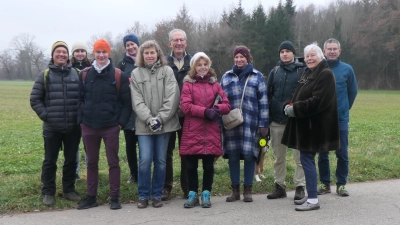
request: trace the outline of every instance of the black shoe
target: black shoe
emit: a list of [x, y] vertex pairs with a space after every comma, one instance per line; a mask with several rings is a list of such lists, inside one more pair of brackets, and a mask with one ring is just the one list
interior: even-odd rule
[[132, 175], [131, 174], [127, 182], [128, 184], [133, 183], [137, 183], [137, 179], [138, 181], [137, 177], [136, 177]]
[[138, 208], [147, 208], [148, 204], [148, 200], [146, 199], [139, 199], [139, 201], [137, 205]]
[[162, 196], [161, 200], [163, 201], [167, 201], [170, 197], [170, 191], [168, 189], [164, 188], [162, 191]]
[[294, 200], [300, 200], [304, 198], [305, 197], [305, 193], [304, 188], [303, 186], [297, 186], [295, 191]]
[[110, 202], [110, 209], [114, 210], [121, 209], [122, 207], [119, 201], [119, 200], [118, 196], [112, 196]]
[[275, 183], [275, 189], [272, 193], [267, 195], [267, 198], [270, 199], [275, 199], [287, 197], [287, 195], [285, 189], [286, 188], [281, 187], [279, 184]]
[[162, 200], [159, 198], [153, 198], [152, 201], [152, 205], [154, 208], [158, 208], [163, 206]]
[[91, 208], [93, 207], [97, 207], [98, 205], [98, 204], [96, 196], [87, 196], [83, 201], [81, 204], [79, 204], [77, 208], [78, 210]]

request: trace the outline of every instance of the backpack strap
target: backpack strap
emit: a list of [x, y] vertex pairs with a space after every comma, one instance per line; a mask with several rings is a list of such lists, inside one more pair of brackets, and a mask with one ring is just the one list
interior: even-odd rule
[[270, 100], [272, 99], [273, 91], [274, 93], [273, 89], [273, 85], [274, 77], [276, 74], [279, 68], [279, 66], [275, 66], [272, 71], [271, 76], [272, 76], [271, 81], [268, 86], [267, 89], [268, 87], [268, 99]]
[[[114, 72], [115, 76], [116, 86], [118, 95], [120, 94], [121, 80], [121, 70], [119, 68], [115, 68], [115, 74]], [[84, 85], [85, 83], [84, 84], [87, 74], [88, 70], [92, 67], [90, 66], [91, 67], [87, 67], [81, 71], [82, 73], [82, 79]]]
[[117, 68], [115, 68], [115, 78], [117, 91], [118, 95], [120, 94], [121, 80], [121, 69]]
[[50, 69], [51, 68], [46, 68], [44, 72], [43, 79], [45, 89], [47, 92], [47, 79]]

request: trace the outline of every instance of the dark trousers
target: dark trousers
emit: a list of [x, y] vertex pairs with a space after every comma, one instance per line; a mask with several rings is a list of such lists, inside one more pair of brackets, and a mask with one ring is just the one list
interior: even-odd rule
[[304, 172], [306, 181], [306, 187], [308, 195], [308, 198], [318, 198], [317, 193], [317, 185], [318, 181], [316, 167], [315, 161], [315, 157], [316, 153], [314, 152], [308, 152], [300, 151], [300, 157], [301, 163], [303, 167]]
[[102, 138], [105, 145], [106, 154], [109, 168], [109, 172], [110, 196], [119, 196], [120, 184], [120, 170], [118, 153], [119, 149], [119, 134], [120, 130], [119, 126], [108, 127], [106, 128], [94, 129], [81, 123], [82, 133], [82, 137], [85, 147], [88, 162], [87, 165], [87, 196], [97, 196], [98, 180], [98, 170], [99, 154], [101, 142]]
[[[340, 149], [335, 151], [337, 159], [336, 174], [337, 181], [336, 183], [337, 187], [342, 185], [346, 185], [349, 169], [348, 146], [348, 137], [349, 133], [348, 128], [348, 123], [339, 123], [340, 137]], [[330, 186], [331, 181], [330, 174], [330, 167], [329, 152], [319, 152], [318, 163], [320, 179], [321, 183], [326, 184], [324, 185]]]
[[75, 192], [75, 173], [77, 165], [76, 160], [76, 155], [80, 140], [81, 136], [81, 132], [79, 128], [77, 129], [69, 133], [65, 133], [49, 131], [43, 131], [44, 143], [44, 158], [42, 166], [42, 170], [41, 179], [43, 185], [42, 190], [42, 195], [50, 195], [54, 196], [56, 191], [56, 178], [57, 162], [60, 149], [63, 147], [64, 158], [63, 173], [62, 177], [63, 193]]
[[138, 163], [136, 146], [138, 142], [138, 140], [134, 130], [124, 130], [124, 134], [126, 145], [126, 152], [128, 163], [130, 170], [130, 175], [134, 177], [136, 181], [138, 178]]
[[214, 174], [214, 160], [215, 156], [213, 155], [187, 155], [186, 157], [187, 167], [187, 171], [189, 186], [189, 190], [197, 193], [198, 191], [199, 186], [198, 175], [198, 163], [199, 159], [202, 159], [203, 169], [203, 182], [202, 191], [203, 191], [207, 190], [211, 192], [213, 182]]
[[[171, 135], [168, 144], [166, 162], [166, 174], [165, 178], [164, 189], [168, 190], [169, 192], [172, 190], [173, 182], [173, 150], [175, 149], [176, 135], [177, 132], [178, 136], [178, 143], [180, 147], [180, 145], [182, 134], [182, 129], [181, 129], [176, 132], [171, 132]], [[188, 182], [188, 178], [186, 165], [187, 165], [186, 161], [185, 156], [181, 156], [181, 169], [180, 180], [181, 186], [183, 193], [188, 192], [189, 188]], [[181, 127], [183, 127], [184, 117], [180, 117], [179, 119]]]

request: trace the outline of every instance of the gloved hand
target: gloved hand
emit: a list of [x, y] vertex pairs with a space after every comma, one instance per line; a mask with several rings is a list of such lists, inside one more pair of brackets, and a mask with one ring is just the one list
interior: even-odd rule
[[259, 127], [258, 129], [258, 133], [262, 135], [260, 136], [266, 137], [268, 134], [269, 129], [264, 127]]
[[291, 117], [295, 117], [294, 110], [292, 105], [286, 105], [284, 111], [286, 116]]
[[217, 105], [214, 105], [211, 109], [215, 110], [219, 115], [219, 109]]
[[149, 125], [150, 129], [154, 132], [158, 131], [159, 129], [160, 131], [162, 126], [160, 120], [156, 118], [152, 118], [148, 125]]
[[204, 112], [204, 114], [205, 118], [206, 118], [212, 121], [216, 121], [217, 120], [219, 115], [216, 109], [214, 108], [208, 108], [210, 109], [206, 109]]

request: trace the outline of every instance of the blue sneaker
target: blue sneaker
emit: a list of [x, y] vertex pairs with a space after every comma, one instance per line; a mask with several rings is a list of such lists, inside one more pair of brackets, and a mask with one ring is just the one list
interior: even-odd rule
[[204, 190], [202, 193], [202, 197], [201, 198], [202, 202], [201, 206], [203, 207], [201, 208], [209, 208], [211, 207], [210, 196], [210, 192], [208, 190]]
[[195, 206], [199, 205], [199, 198], [197, 193], [193, 191], [190, 191], [188, 195], [188, 199], [186, 203], [184, 203], [184, 208], [193, 208]]

